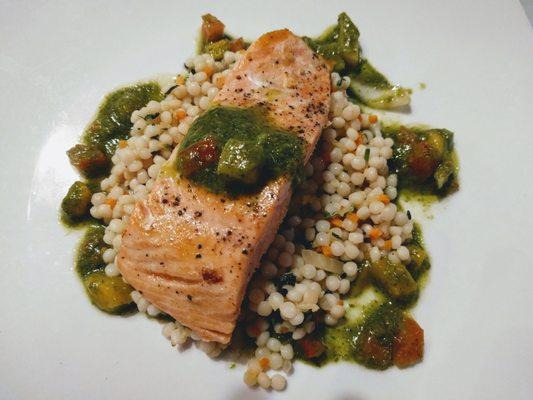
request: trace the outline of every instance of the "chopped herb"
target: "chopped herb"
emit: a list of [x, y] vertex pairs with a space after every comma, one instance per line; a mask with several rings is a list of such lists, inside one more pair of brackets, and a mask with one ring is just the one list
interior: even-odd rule
[[275, 326], [275, 324], [280, 323], [283, 321], [279, 309], [274, 311], [267, 317], [267, 320], [271, 326]]
[[342, 217], [349, 213], [353, 212], [356, 209], [352, 206], [351, 206], [343, 210], [331, 213], [324, 211], [323, 214], [325, 219], [329, 219], [335, 217]]
[[407, 214], [407, 216], [410, 221], [412, 218], [411, 213], [408, 209]]
[[152, 120], [156, 118], [161, 114], [159, 113], [155, 113], [153, 114], [149, 114], [144, 118], [147, 119], [152, 119]]
[[338, 239], [342, 239], [342, 237], [341, 236], [336, 234], [337, 233], [331, 232], [334, 237]]
[[173, 85], [175, 86], [171, 86], [165, 93], [165, 95], [166, 95], [170, 94], [173, 90], [179, 86], [180, 85]]
[[281, 333], [274, 332], [270, 332], [270, 337], [274, 338], [278, 340], [283, 344], [288, 343], [290, 343], [292, 338], [292, 334], [291, 332]]
[[296, 276], [291, 273], [286, 273], [282, 275], [278, 278], [277, 286], [279, 288], [285, 285], [287, 285], [294, 286], [296, 282]]
[[236, 367], [236, 363], [232, 363], [229, 367], [231, 369], [235, 369]]
[[367, 148], [365, 151], [364, 158], [367, 163], [369, 161], [370, 153], [370, 148]]

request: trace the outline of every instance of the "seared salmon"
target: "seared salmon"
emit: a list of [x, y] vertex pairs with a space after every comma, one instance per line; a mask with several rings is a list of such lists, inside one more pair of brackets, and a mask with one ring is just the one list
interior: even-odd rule
[[[286, 212], [291, 195], [291, 183], [288, 177], [283, 176], [268, 183], [259, 193], [232, 198], [211, 192], [182, 177], [161, 173], [147, 199], [137, 203], [123, 234], [122, 243], [117, 259], [117, 265], [124, 278], [149, 301], [197, 334], [202, 340], [228, 343], [233, 332], [247, 285], [261, 258], [272, 241]], [[227, 76], [223, 87], [214, 100], [218, 105], [243, 107], [262, 106], [269, 121], [281, 128], [301, 137], [305, 144], [304, 161], [308, 160], [327, 121], [330, 101], [330, 81], [329, 70], [322, 58], [312, 52], [302, 40], [286, 29], [265, 34], [253, 43]], [[176, 148], [169, 162], [174, 163], [177, 152]]]

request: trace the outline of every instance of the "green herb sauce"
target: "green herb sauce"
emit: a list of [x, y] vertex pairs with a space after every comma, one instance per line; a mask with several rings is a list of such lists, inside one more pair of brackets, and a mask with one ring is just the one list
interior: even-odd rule
[[99, 107], [96, 116], [83, 133], [81, 140], [82, 144], [69, 151], [69, 158], [85, 177], [92, 177], [74, 183], [63, 200], [60, 210], [60, 220], [66, 226], [72, 228], [85, 228], [85, 232], [78, 248], [75, 263], [75, 268], [92, 303], [102, 311], [113, 314], [120, 314], [134, 310], [130, 293], [132, 288], [124, 282], [121, 277], [109, 277], [105, 274], [102, 254], [109, 246], [103, 242], [105, 227], [90, 216], [89, 212], [91, 195], [100, 190], [100, 181], [102, 176], [108, 173], [108, 164], [103, 167], [102, 157], [106, 157], [109, 165], [119, 141], [128, 139], [132, 125], [130, 120], [132, 112], [145, 106], [150, 100], [162, 100], [161, 88], [155, 81], [121, 88], [107, 95]]
[[357, 81], [367, 86], [371, 86], [377, 89], [388, 89], [392, 88], [392, 86], [386, 77], [370, 64], [369, 60], [363, 59], [358, 67], [358, 71], [356, 75]]
[[383, 109], [391, 109], [409, 105], [411, 92], [413, 90], [394, 85], [367, 60], [362, 59], [357, 68], [345, 72], [350, 77], [351, 81], [348, 93], [355, 101], [374, 108]]
[[[382, 370], [392, 366], [392, 345], [395, 337], [398, 332], [403, 311], [397, 306], [390, 302], [386, 302], [380, 305], [371, 305], [365, 312], [365, 317], [363, 322], [359, 324], [347, 323], [337, 327], [328, 330], [324, 340], [325, 344], [328, 349], [325, 357], [321, 362], [334, 361], [354, 361], [370, 368]], [[370, 336], [379, 343], [383, 350], [378, 357], [367, 352], [365, 348], [368, 342]], [[335, 352], [330, 350], [335, 348]]]
[[[294, 134], [278, 129], [266, 121], [260, 108], [246, 109], [227, 107], [215, 107], [200, 116], [192, 125], [187, 135], [181, 144], [177, 162], [178, 171], [192, 171], [189, 176], [191, 180], [215, 193], [223, 193], [233, 196], [245, 193], [251, 193], [263, 187], [269, 180], [283, 175], [294, 176], [301, 165], [303, 157], [303, 140]], [[200, 147], [203, 142], [206, 146]]]
[[109, 94], [105, 97], [98, 110], [96, 117], [89, 125], [82, 136], [82, 142], [87, 145], [91, 145], [101, 150], [110, 158], [114, 153], [119, 141], [129, 138], [129, 132], [132, 126], [131, 120], [130, 120], [132, 112], [145, 106], [149, 101], [153, 100], [158, 101], [162, 100], [162, 95], [160, 86], [155, 82], [149, 82], [121, 88]]
[[357, 67], [360, 60], [359, 31], [347, 14], [343, 12], [338, 17], [337, 24], [325, 30], [325, 32], [317, 38], [313, 39], [308, 37], [303, 37], [303, 40], [316, 52], [333, 63], [335, 71], [342, 72]]
[[370, 107], [382, 109], [391, 109], [409, 105], [411, 90], [390, 83], [386, 77], [371, 65], [369, 61], [363, 58], [359, 42], [359, 30], [345, 12], [338, 15], [337, 24], [329, 28], [317, 38], [302, 37], [304, 41], [316, 52], [331, 62], [335, 71], [339, 72], [343, 76], [349, 76], [351, 81], [349, 93], [354, 101], [361, 103]]
[[79, 245], [76, 257], [75, 268], [81, 280], [92, 303], [97, 307], [103, 311], [114, 314], [120, 314], [132, 310], [133, 303], [130, 294], [133, 289], [123, 281], [121, 277], [110, 277], [106, 275], [104, 270], [105, 264], [102, 258], [103, 251], [108, 247], [103, 240], [105, 228], [102, 224], [91, 224], [87, 229]]
[[60, 210], [60, 220], [63, 225], [68, 228], [77, 229], [94, 223], [98, 223], [97, 219], [92, 218], [86, 208], [82, 215], [74, 214], [69, 210], [65, 208], [64, 204], [67, 202], [80, 206], [82, 206], [85, 201], [81, 195], [76, 192], [78, 191], [72, 192], [73, 187], [75, 188], [79, 183], [83, 183], [90, 191], [89, 201], [93, 193], [100, 191], [100, 179], [89, 179], [82, 182], [78, 181], [74, 182], [69, 189], [69, 190], [63, 199]]
[[[304, 358], [302, 352], [297, 352], [297, 357], [316, 366], [322, 366], [328, 363], [341, 361], [357, 363], [372, 369], [385, 369], [392, 366], [392, 358], [391, 343], [398, 331], [398, 323], [401, 318], [408, 315], [408, 311], [416, 305], [417, 296], [408, 299], [396, 298], [392, 297], [375, 278], [372, 273], [372, 263], [365, 261], [359, 264], [359, 272], [348, 295], [344, 300], [348, 306], [345, 317], [347, 321], [334, 327], [324, 326], [312, 334], [326, 347], [324, 353], [318, 358], [309, 360]], [[426, 281], [430, 264], [430, 259], [424, 248], [424, 243], [420, 226], [415, 223], [413, 231], [413, 236], [407, 245], [411, 254], [411, 262], [404, 266], [415, 281], [419, 292]], [[363, 344], [368, 342], [369, 335], [375, 336], [384, 349], [379, 360], [371, 356], [364, 349]]]
[[[79, 227], [94, 221], [89, 215], [87, 201], [92, 194], [100, 190], [100, 179], [109, 172], [110, 158], [114, 153], [119, 141], [129, 139], [132, 124], [130, 120], [132, 112], [145, 106], [149, 101], [154, 100], [158, 101], [162, 99], [161, 88], [155, 81], [121, 88], [107, 95], [99, 106], [96, 116], [84, 131], [81, 139], [82, 143], [75, 146], [67, 152], [72, 163], [86, 179], [74, 183], [69, 190], [62, 202], [60, 218], [64, 225], [72, 228]], [[103, 167], [101, 157], [107, 157], [107, 163]]]

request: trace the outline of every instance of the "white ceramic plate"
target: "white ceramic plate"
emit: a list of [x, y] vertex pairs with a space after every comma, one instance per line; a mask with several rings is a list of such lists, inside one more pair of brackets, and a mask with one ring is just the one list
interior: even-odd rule
[[[531, 247], [533, 236], [533, 149], [532, 114], [533, 67], [532, 32], [518, 1], [354, 1], [252, 1], [212, 2], [4, 1], [0, 1], [0, 213], [0, 399], [145, 399], [168, 398], [197, 399], [289, 398], [296, 399], [527, 399], [533, 391], [531, 375], [533, 319], [533, 265]], [[409, 122], [422, 122], [454, 130], [461, 163], [461, 191], [430, 211], [434, 218], [424, 222], [426, 241], [434, 261], [430, 280], [414, 313], [426, 332], [425, 362], [406, 370], [370, 371], [349, 363], [318, 369], [298, 364], [284, 393], [270, 393], [246, 388], [242, 382], [242, 367], [231, 369], [226, 361], [213, 361], [197, 350], [178, 352], [160, 335], [160, 325], [140, 315], [128, 318], [106, 316], [90, 305], [71, 266], [78, 233], [66, 231], [57, 221], [59, 202], [76, 175], [65, 157], [65, 150], [74, 144], [105, 93], [118, 86], [162, 72], [177, 72], [192, 52], [201, 14], [209, 11], [223, 19], [230, 31], [252, 38], [273, 28], [288, 27], [301, 34], [318, 34], [345, 9], [360, 28], [365, 54], [394, 81], [416, 88], [419, 82], [427, 83], [427, 89], [413, 93], [412, 113], [401, 117]]]

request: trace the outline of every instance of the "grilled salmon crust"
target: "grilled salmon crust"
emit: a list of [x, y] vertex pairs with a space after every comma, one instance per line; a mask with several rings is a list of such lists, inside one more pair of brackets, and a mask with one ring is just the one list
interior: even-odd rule
[[[149, 301], [197, 334], [202, 340], [228, 343], [233, 332], [247, 285], [260, 260], [272, 241], [286, 212], [291, 195], [291, 184], [288, 177], [283, 176], [268, 183], [259, 193], [232, 198], [212, 193], [184, 178], [160, 174], [148, 198], [137, 203], [125, 229], [117, 259], [117, 265], [124, 278]], [[214, 100], [218, 105], [243, 107], [262, 106], [270, 122], [301, 137], [305, 144], [304, 161], [308, 160], [327, 121], [330, 99], [330, 80], [328, 68], [322, 59], [310, 50], [302, 40], [286, 29], [265, 34], [252, 44], [241, 59], [226, 77], [225, 84]], [[176, 157], [176, 148], [170, 161]]]

